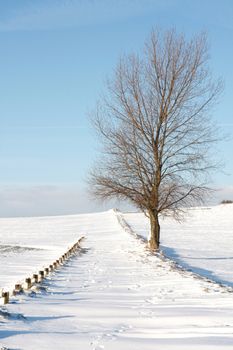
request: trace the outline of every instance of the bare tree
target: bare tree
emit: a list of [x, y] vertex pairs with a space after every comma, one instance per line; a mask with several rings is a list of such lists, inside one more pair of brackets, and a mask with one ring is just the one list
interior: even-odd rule
[[145, 50], [141, 56], [134, 54], [121, 58], [112, 78], [107, 84], [107, 92], [98, 106], [92, 116], [97, 132], [103, 145], [101, 158], [91, 172], [90, 179], [91, 192], [96, 196], [102, 199], [116, 197], [120, 199], [128, 199], [149, 217], [151, 226], [151, 231], [148, 239], [150, 248], [154, 250], [159, 248], [160, 235], [159, 214], [173, 213], [177, 217], [181, 208], [203, 200], [204, 196], [210, 189], [206, 186], [209, 174], [216, 167], [209, 154], [216, 139], [215, 133], [216, 127], [212, 122], [209, 112], [222, 88], [221, 81], [213, 81], [208, 66], [208, 50], [206, 38], [203, 34], [188, 40], [182, 35], [177, 34], [175, 30], [171, 30], [164, 33], [153, 31], [145, 46]]

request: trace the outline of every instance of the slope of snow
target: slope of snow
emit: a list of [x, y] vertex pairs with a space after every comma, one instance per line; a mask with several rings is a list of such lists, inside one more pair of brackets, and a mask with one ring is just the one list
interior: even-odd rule
[[[226, 204], [213, 207], [188, 208], [184, 216], [184, 220], [180, 223], [171, 218], [161, 218], [161, 248], [166, 256], [170, 257], [175, 260], [181, 265], [186, 268], [219, 282], [233, 286], [233, 204]], [[135, 213], [124, 214], [125, 219], [135, 232], [145, 238], [148, 236], [149, 226], [148, 220], [143, 214]]]
[[[225, 288], [198, 278], [185, 271], [177, 270], [170, 261], [164, 261], [148, 252], [142, 242], [125, 231], [120, 225], [113, 210], [105, 213], [58, 218], [45, 218], [40, 232], [36, 227], [39, 219], [31, 219], [31, 227], [25, 235], [16, 237], [16, 232], [23, 232], [24, 219], [19, 222], [15, 221], [11, 228], [15, 228], [11, 243], [27, 243], [26, 235], [31, 232], [36, 236], [29, 239], [30, 246], [45, 247], [45, 231], [50, 232], [55, 244], [54, 250], [58, 250], [62, 244], [71, 241], [80, 233], [86, 236], [82, 250], [59, 270], [51, 275], [37, 292], [20, 295], [8, 305], [0, 310], [0, 346], [10, 349], [37, 350], [74, 350], [80, 349], [101, 350], [105, 349], [118, 350], [162, 350], [211, 350], [218, 349], [225, 350], [233, 348], [233, 302], [232, 293]], [[6, 275], [8, 271], [1, 269]]]
[[[0, 219], [0, 288], [11, 289], [15, 283], [19, 282], [40, 269], [51, 264], [65, 252], [69, 246], [76, 242], [81, 237], [82, 233], [76, 223], [78, 217], [74, 216], [59, 216], [57, 217], [22, 218]], [[79, 215], [78, 222], [82, 221], [82, 216]]]

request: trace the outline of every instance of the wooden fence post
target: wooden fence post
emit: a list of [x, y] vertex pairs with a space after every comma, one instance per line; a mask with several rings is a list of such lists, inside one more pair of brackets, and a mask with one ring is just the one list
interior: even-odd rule
[[8, 303], [9, 303], [9, 292], [2, 292], [3, 303], [4, 305]]
[[26, 289], [30, 289], [32, 285], [32, 283], [31, 278], [26, 278], [25, 281], [26, 285]]
[[43, 270], [39, 271], [40, 282], [41, 281], [42, 281], [44, 277], [44, 271]]
[[39, 276], [37, 275], [39, 274], [33, 274], [33, 278], [35, 283], [38, 283]]

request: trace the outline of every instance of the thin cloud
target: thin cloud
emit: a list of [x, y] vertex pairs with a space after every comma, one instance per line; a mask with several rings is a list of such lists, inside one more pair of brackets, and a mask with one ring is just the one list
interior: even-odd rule
[[1, 130], [30, 130], [51, 129], [59, 129], [57, 130], [69, 129], [73, 130], [74, 129], [88, 129], [88, 127], [86, 126], [75, 126], [71, 125], [63, 126], [55, 126], [57, 125], [52, 126], [48, 126], [44, 125], [45, 126], [1, 126]]
[[138, 0], [85, 0], [66, 0], [56, 1], [43, 0], [39, 1], [33, 2], [31, 4], [22, 2], [22, 6], [17, 8], [17, 10], [8, 12], [5, 17], [2, 17], [0, 21], [0, 31], [38, 30], [56, 29], [63, 28], [69, 28], [96, 23], [131, 17], [146, 12], [150, 12], [152, 8], [156, 8], [159, 4], [162, 5], [163, 1], [159, 0], [146, 0], [142, 1]]
[[57, 215], [68, 214], [82, 213], [86, 212], [97, 211], [98, 207], [89, 201], [82, 190], [75, 186], [51, 186], [47, 185], [35, 186], [25, 186], [2, 186], [0, 189], [0, 217], [29, 216]]
[[128, 210], [131, 206], [120, 203], [116, 201], [112, 201], [107, 203], [102, 203], [94, 201], [89, 196], [85, 190], [75, 185], [66, 186], [58, 185], [22, 185], [20, 186], [0, 186], [0, 217], [10, 217], [33, 216], [41, 216], [60, 215], [77, 214], [104, 211], [116, 207]]

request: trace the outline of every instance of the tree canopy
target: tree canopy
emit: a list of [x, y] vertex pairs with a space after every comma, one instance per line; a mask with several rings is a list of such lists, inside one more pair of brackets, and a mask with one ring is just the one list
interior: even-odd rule
[[96, 196], [103, 199], [115, 197], [129, 200], [141, 210], [150, 217], [151, 229], [149, 237], [149, 242], [151, 249], [158, 249], [160, 240], [159, 214], [173, 213], [176, 217], [179, 212], [180, 208], [198, 202], [202, 202], [205, 195], [210, 190], [207, 185], [209, 173], [217, 166], [210, 155], [214, 143], [217, 139], [216, 134], [216, 127], [211, 118], [210, 111], [222, 89], [222, 84], [220, 80], [216, 81], [212, 78], [208, 65], [208, 46], [205, 34], [201, 34], [189, 40], [182, 34], [178, 34], [175, 30], [170, 30], [164, 33], [153, 30], [146, 44], [142, 55], [133, 54], [127, 55], [120, 59], [112, 77], [108, 81], [105, 95], [98, 104], [96, 109], [92, 116], [94, 124], [103, 146], [100, 160], [98, 160], [90, 175], [90, 190]]

